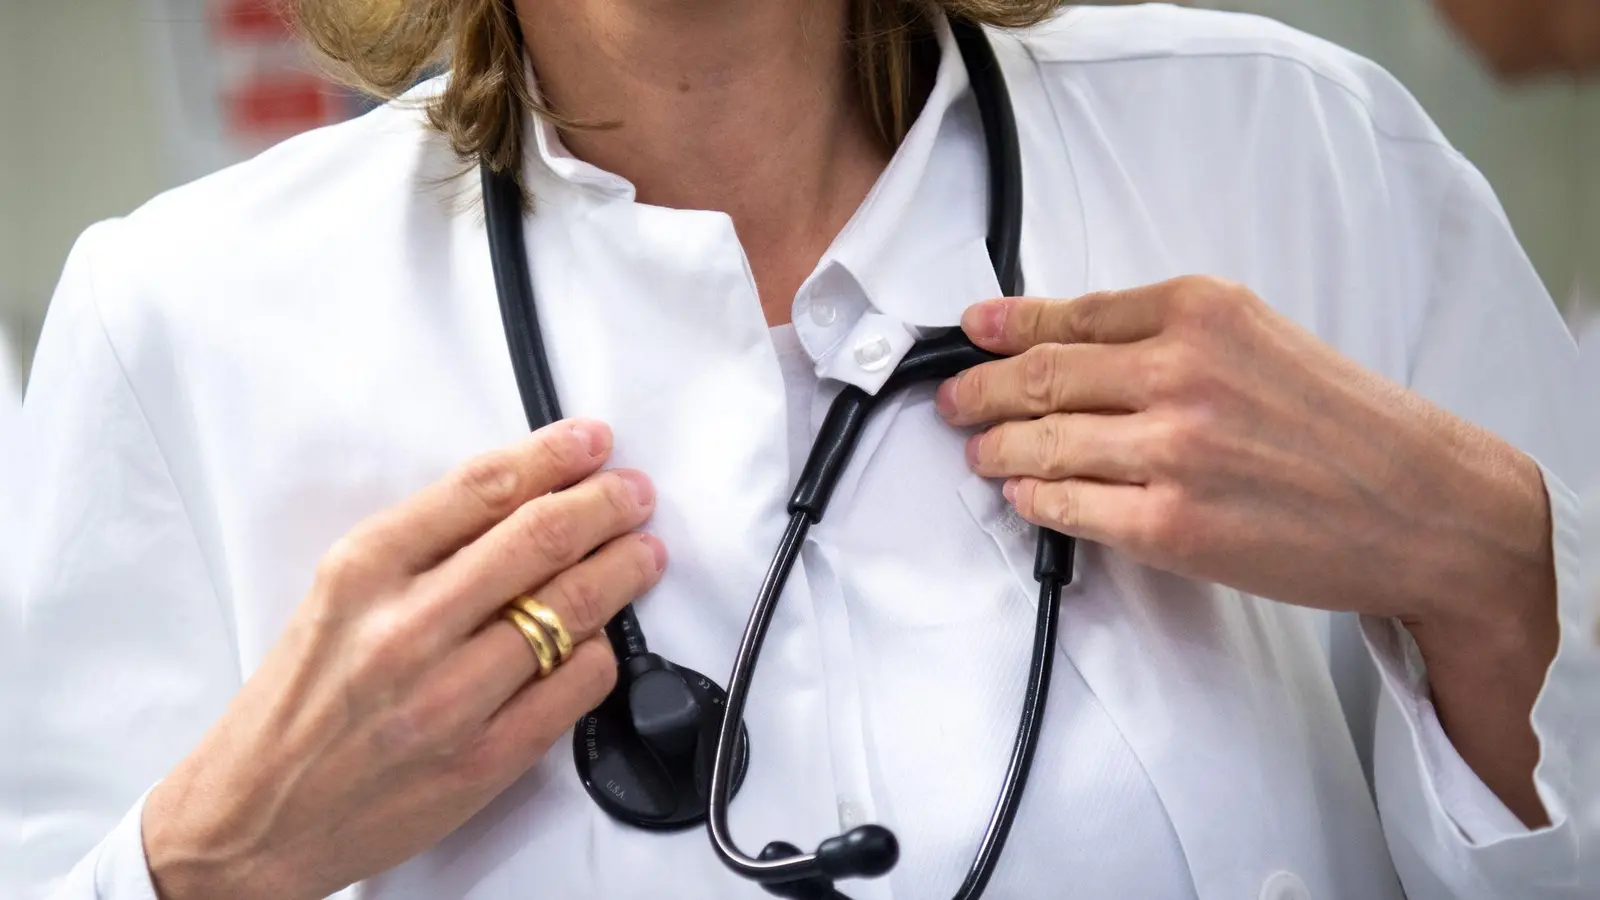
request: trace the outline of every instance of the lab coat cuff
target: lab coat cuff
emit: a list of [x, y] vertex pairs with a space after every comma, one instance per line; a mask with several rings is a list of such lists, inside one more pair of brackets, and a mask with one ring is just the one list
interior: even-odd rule
[[96, 848], [80, 861], [52, 895], [54, 900], [158, 900], [142, 843], [142, 814], [147, 794], [140, 798], [118, 824]]
[[1528, 829], [1466, 764], [1442, 727], [1431, 700], [1424, 661], [1409, 631], [1395, 619], [1362, 616], [1362, 633], [1379, 671], [1385, 690], [1403, 720], [1427, 803], [1450, 821], [1455, 839], [1467, 848], [1482, 848], [1561, 829], [1568, 817], [1569, 801], [1574, 796], [1572, 752], [1581, 748], [1583, 731], [1596, 716], [1582, 708], [1582, 686], [1594, 673], [1593, 650], [1587, 646], [1579, 624], [1584, 621], [1580, 560], [1581, 532], [1577, 497], [1548, 470], [1543, 471], [1551, 508], [1553, 549], [1561, 630], [1560, 645], [1533, 710], [1532, 723], [1542, 748], [1535, 774], [1536, 787], [1553, 825], [1536, 831]]
[[1390, 693], [1412, 739], [1417, 766], [1432, 789], [1431, 794], [1462, 837], [1469, 845], [1486, 845], [1528, 832], [1527, 828], [1481, 780], [1460, 755], [1444, 731], [1431, 700], [1422, 657], [1409, 632], [1399, 622], [1388, 618], [1362, 617], [1363, 637], [1378, 666], [1385, 690]]

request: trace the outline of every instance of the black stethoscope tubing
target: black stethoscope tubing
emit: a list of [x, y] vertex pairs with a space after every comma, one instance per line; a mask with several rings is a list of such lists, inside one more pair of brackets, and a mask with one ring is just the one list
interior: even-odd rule
[[[885, 398], [907, 385], [948, 377], [974, 365], [999, 358], [974, 346], [958, 329], [915, 344], [877, 395], [847, 385], [831, 405], [787, 508], [792, 516], [766, 575], [736, 655], [720, 725], [710, 783], [707, 819], [712, 845], [724, 863], [743, 876], [763, 883], [771, 893], [797, 900], [849, 900], [832, 886], [835, 878], [881, 875], [899, 858], [894, 835], [882, 826], [863, 825], [806, 853], [781, 842], [770, 842], [757, 859], [744, 854], [733, 839], [726, 820], [732, 791], [742, 771], [741, 723], [755, 664], [779, 598], [810, 526], [819, 521], [871, 412]], [[523, 197], [514, 177], [481, 166], [487, 230], [495, 282], [518, 389], [529, 426], [535, 430], [562, 417], [538, 321], [522, 221]], [[1040, 588], [1029, 671], [1018, 728], [999, 796], [968, 873], [954, 900], [979, 898], [991, 876], [1017, 812], [1037, 743], [1050, 680], [1061, 590], [1072, 579], [1073, 539], [1041, 528], [1033, 571]], [[987, 247], [1003, 295], [1018, 294], [1022, 208], [1021, 161], [1015, 118], [998, 61], [980, 27], [952, 19], [952, 32], [969, 74], [986, 140], [990, 196]], [[606, 628], [619, 660], [645, 652], [644, 633], [630, 604]]]

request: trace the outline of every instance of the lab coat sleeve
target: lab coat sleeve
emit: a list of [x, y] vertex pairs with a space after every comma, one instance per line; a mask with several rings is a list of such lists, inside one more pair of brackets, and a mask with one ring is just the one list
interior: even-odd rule
[[1586, 681], [1579, 557], [1581, 537], [1577, 497], [1569, 487], [1583, 452], [1577, 445], [1577, 349], [1486, 182], [1469, 164], [1450, 153], [1452, 187], [1439, 213], [1428, 305], [1419, 320], [1411, 362], [1411, 387], [1440, 405], [1499, 434], [1541, 464], [1550, 505], [1561, 633], [1559, 650], [1531, 716], [1542, 748], [1534, 779], [1553, 824], [1533, 831], [1524, 827], [1467, 766], [1449, 742], [1430, 703], [1424, 666], [1407, 631], [1391, 620], [1365, 619], [1361, 628], [1381, 674], [1373, 753], [1377, 800], [1393, 858], [1410, 900], [1536, 900], [1600, 896], [1600, 885], [1579, 866], [1593, 866], [1594, 842], [1572, 815], [1582, 805], [1572, 760], [1597, 738], [1593, 716], [1582, 709], [1595, 695]]
[[140, 361], [157, 359], [162, 351], [135, 338], [142, 329], [118, 255], [119, 223], [104, 223], [89, 230], [75, 246], [49, 310], [21, 417], [22, 552], [6, 564], [20, 602], [19, 689], [12, 693], [20, 727], [0, 773], [0, 813], [15, 827], [17, 857], [0, 866], [0, 897], [70, 900], [154, 900], [140, 832], [140, 806], [146, 791], [192, 748], [240, 685], [239, 666], [215, 581], [217, 567], [202, 551], [190, 522], [192, 499], [181, 494], [137, 390]]

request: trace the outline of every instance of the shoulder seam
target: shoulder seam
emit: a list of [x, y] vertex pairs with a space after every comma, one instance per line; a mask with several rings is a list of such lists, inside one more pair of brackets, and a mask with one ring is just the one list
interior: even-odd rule
[[1459, 158], [1460, 154], [1448, 141], [1410, 135], [1397, 134], [1385, 128], [1365, 99], [1360, 93], [1341, 80], [1329, 75], [1307, 61], [1291, 55], [1267, 50], [1205, 51], [1177, 53], [1159, 52], [1093, 59], [1040, 59], [1030, 45], [1029, 53], [1042, 68], [1048, 66], [1084, 66], [1175, 59], [1205, 59], [1260, 58], [1271, 59], [1298, 67], [1350, 97], [1361, 109], [1379, 136], [1391, 142], [1431, 147], [1444, 151], [1450, 156]]

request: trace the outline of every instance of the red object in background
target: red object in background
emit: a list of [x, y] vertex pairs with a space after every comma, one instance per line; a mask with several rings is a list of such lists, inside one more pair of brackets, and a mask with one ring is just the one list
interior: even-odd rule
[[254, 42], [278, 40], [289, 36], [290, 29], [286, 18], [279, 9], [279, 4], [273, 0], [223, 0], [214, 17], [214, 30], [219, 39], [242, 42]]
[[309, 74], [289, 71], [258, 75], [242, 82], [224, 96], [223, 103], [228, 129], [237, 134], [267, 137], [285, 136], [332, 122], [334, 99], [327, 83]]

